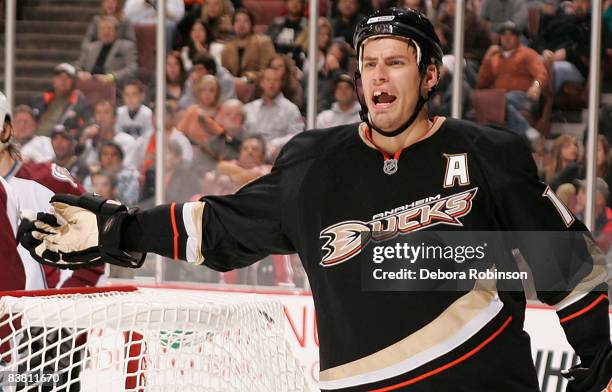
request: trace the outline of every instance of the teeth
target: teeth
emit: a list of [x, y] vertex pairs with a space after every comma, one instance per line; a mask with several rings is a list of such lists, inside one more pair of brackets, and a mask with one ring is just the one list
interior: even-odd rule
[[382, 93], [381, 91], [375, 91], [374, 94], [375, 97], [377, 97], [383, 94]]

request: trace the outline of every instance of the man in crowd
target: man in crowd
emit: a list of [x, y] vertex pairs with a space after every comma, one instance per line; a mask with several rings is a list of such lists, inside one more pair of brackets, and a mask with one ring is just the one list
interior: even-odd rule
[[282, 84], [280, 74], [274, 68], [266, 68], [261, 75], [260, 86], [262, 93], [262, 97], [245, 105], [245, 110], [247, 119], [246, 124], [247, 131], [252, 134], [259, 133], [265, 138], [269, 148], [268, 155], [273, 156], [291, 137], [304, 130], [304, 122], [298, 107], [284, 96], [281, 91]]
[[48, 162], [54, 159], [54, 154], [50, 138], [46, 136], [35, 135], [36, 125], [36, 121], [34, 113], [30, 107], [26, 105], [18, 105], [14, 111], [14, 139], [16, 143], [20, 145], [20, 151], [23, 160], [32, 160], [36, 162]]
[[81, 49], [80, 55], [75, 64], [79, 70], [78, 75], [78, 79], [85, 80], [95, 79], [105, 83], [116, 83], [121, 86], [127, 80], [137, 76], [138, 68], [138, 57], [136, 45], [133, 41], [117, 38], [117, 34], [118, 20], [112, 16], [104, 16], [98, 19], [98, 40], [93, 42], [85, 43]]
[[334, 93], [335, 101], [332, 105], [331, 109], [325, 110], [318, 115], [316, 124], [317, 128], [325, 128], [334, 126], [359, 122], [360, 118], [359, 114], [360, 106], [357, 100], [354, 90], [354, 83], [352, 78], [346, 74], [340, 74], [336, 80]]
[[506, 91], [507, 127], [512, 130], [533, 140], [539, 137], [539, 132], [531, 126], [529, 119], [536, 119], [540, 112], [540, 101], [542, 97], [542, 92], [547, 86], [549, 82], [549, 76], [542, 58], [535, 51], [520, 44], [518, 30], [513, 22], [508, 22], [499, 30], [501, 46], [493, 45], [487, 50], [478, 74], [478, 88], [498, 88]]
[[49, 136], [55, 125], [71, 122], [80, 128], [89, 122], [93, 114], [93, 111], [86, 97], [76, 87], [76, 82], [77, 70], [73, 65], [66, 63], [61, 63], [54, 68], [54, 75], [52, 81], [53, 89], [38, 96], [33, 99], [31, 105], [32, 109], [37, 121], [37, 127], [36, 134], [45, 136]]

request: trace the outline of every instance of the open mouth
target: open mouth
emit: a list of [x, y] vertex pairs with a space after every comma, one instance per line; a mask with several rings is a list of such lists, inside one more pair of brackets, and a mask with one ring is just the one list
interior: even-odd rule
[[380, 91], [375, 91], [372, 99], [375, 105], [380, 106], [387, 106], [392, 103], [396, 100], [396, 96], [393, 95], [386, 92]]

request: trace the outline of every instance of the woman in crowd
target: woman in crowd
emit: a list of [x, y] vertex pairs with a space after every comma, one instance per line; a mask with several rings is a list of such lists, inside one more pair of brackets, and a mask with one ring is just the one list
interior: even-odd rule
[[545, 170], [545, 176], [544, 181], [550, 184], [555, 175], [572, 163], [576, 162], [578, 158], [578, 146], [576, 138], [571, 135], [564, 134], [560, 136], [554, 141], [551, 152], [551, 159]]
[[192, 142], [197, 144], [206, 143], [210, 137], [220, 134], [222, 130], [220, 126], [215, 119], [218, 113], [221, 103], [221, 93], [219, 84], [217, 78], [212, 75], [205, 75], [196, 87], [196, 95], [198, 102], [187, 109], [178, 124], [177, 129], [185, 134]]
[[282, 92], [284, 96], [298, 106], [303, 111], [304, 99], [304, 92], [300, 80], [302, 73], [295, 65], [294, 61], [289, 56], [282, 54], [276, 54], [270, 61], [268, 65], [280, 72], [282, 81]]

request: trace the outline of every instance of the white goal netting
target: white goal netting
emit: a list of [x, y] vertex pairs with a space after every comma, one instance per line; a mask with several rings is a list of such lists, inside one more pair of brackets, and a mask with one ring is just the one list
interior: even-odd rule
[[283, 305], [251, 294], [231, 295], [219, 293], [150, 289], [139, 289], [134, 291], [110, 291], [30, 296], [26, 297], [4, 296], [0, 299], [0, 390], [9, 391], [303, 391], [309, 390], [302, 371], [285, 340]]

